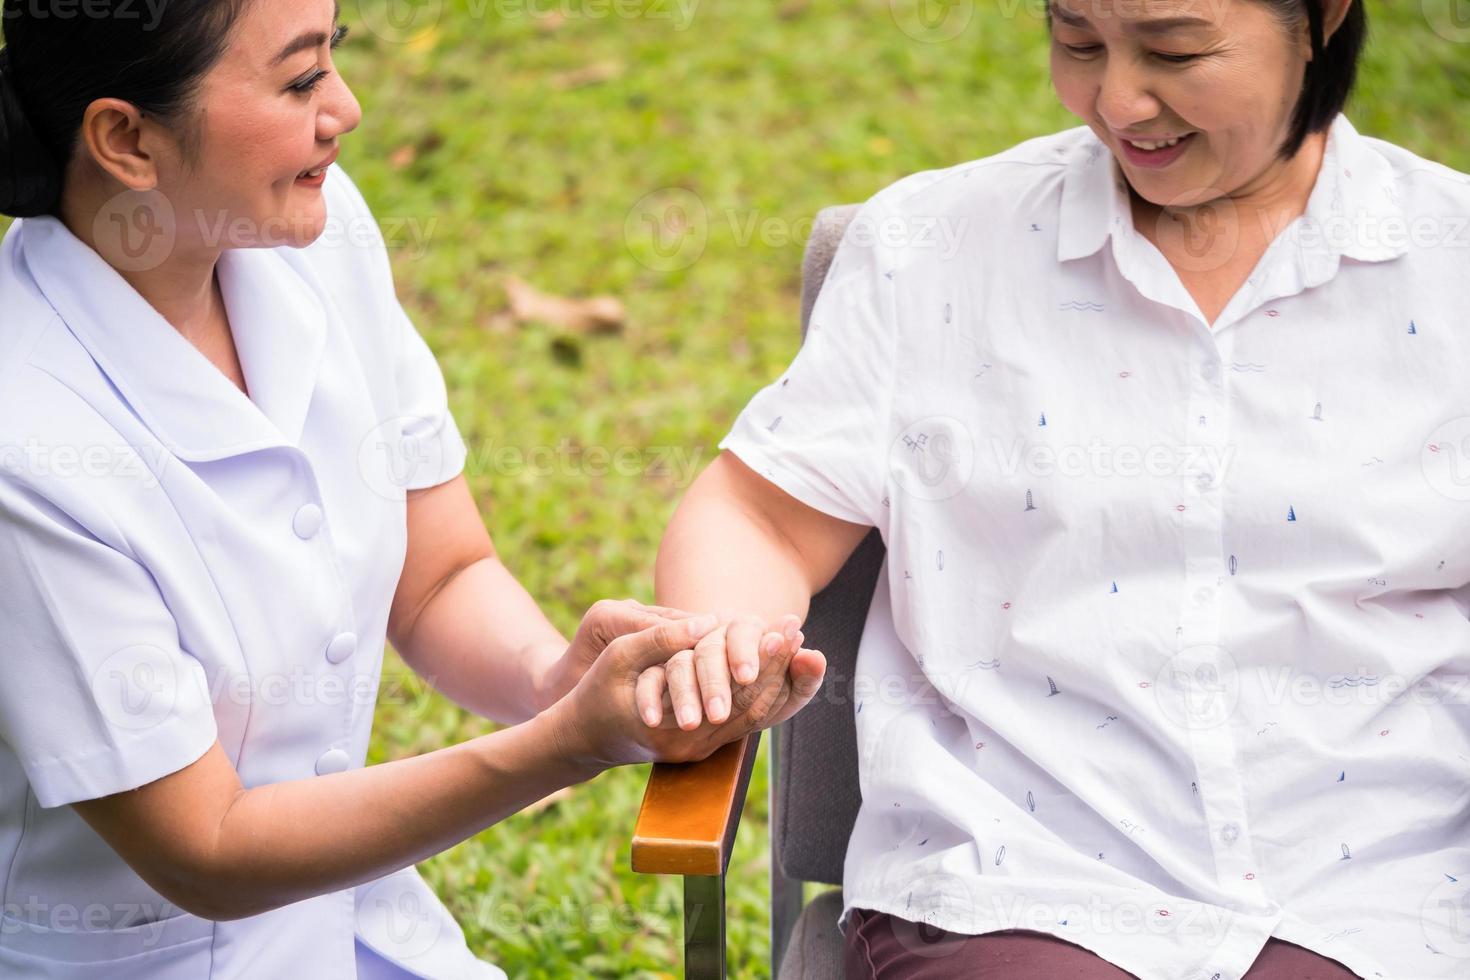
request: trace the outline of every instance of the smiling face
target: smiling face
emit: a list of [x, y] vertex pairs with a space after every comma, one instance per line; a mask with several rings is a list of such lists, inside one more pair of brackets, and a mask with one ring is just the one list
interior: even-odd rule
[[202, 82], [188, 150], [159, 161], [158, 188], [167, 195], [178, 217], [180, 241], [197, 237], [202, 245], [217, 247], [302, 247], [319, 237], [325, 227], [324, 167], [336, 158], [339, 138], [359, 125], [361, 108], [332, 64], [332, 49], [341, 38], [333, 0], [248, 0], [230, 34], [229, 48]]
[[[1271, 182], [1285, 166], [1276, 154], [1289, 135], [1310, 52], [1310, 43], [1286, 29], [1275, 11], [1259, 0], [1052, 0], [1052, 80], [1061, 101], [1110, 148], [1137, 195], [1154, 204], [1183, 208], [1225, 195], [1240, 196]], [[1178, 145], [1158, 147], [1159, 142], [1179, 138]]]

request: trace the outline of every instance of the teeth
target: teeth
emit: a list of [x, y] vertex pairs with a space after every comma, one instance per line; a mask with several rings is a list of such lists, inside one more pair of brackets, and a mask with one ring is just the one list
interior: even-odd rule
[[299, 175], [301, 177], [310, 179], [320, 175], [327, 169], [325, 167], [305, 172]]
[[1136, 147], [1148, 151], [1152, 151], [1176, 145], [1183, 137], [1160, 142], [1152, 142], [1128, 141]]

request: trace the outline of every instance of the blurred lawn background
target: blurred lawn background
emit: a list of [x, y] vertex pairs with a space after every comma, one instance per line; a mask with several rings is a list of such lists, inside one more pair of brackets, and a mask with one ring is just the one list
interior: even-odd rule
[[[477, 0], [422, 0], [418, 8], [384, 6], [401, 0], [348, 0], [342, 18], [353, 26], [338, 61], [366, 111], [362, 129], [344, 141], [344, 160], [394, 243], [398, 292], [440, 359], [470, 452], [469, 477], [504, 559], [567, 634], [598, 597], [652, 598], [652, 567], [660, 534], [681, 494], [749, 397], [784, 368], [798, 347], [799, 261], [813, 215], [830, 204], [862, 200], [900, 176], [996, 153], [1024, 139], [1079, 124], [1057, 104], [1047, 79], [1048, 44], [1038, 3], [950, 1], [949, 18], [930, 30], [911, 0], [687, 0]], [[680, 881], [632, 875], [628, 844], [647, 772], [641, 768], [611, 772], [535, 813], [519, 815], [421, 867], [464, 926], [472, 947], [515, 977], [681, 977]], [[1439, 0], [1370, 3], [1376, 31], [1352, 118], [1358, 129], [1470, 172], [1470, 25], [1433, 16], [1454, 9]], [[769, 977], [766, 743], [728, 877], [730, 971], [736, 977]], [[377, 761], [424, 751], [486, 731], [488, 726], [429, 693], [391, 658], [399, 682], [386, 681], [372, 754]], [[554, 295], [619, 297], [629, 314], [623, 334], [598, 336], [545, 323], [517, 324], [507, 313], [506, 280], [515, 275]], [[594, 447], [628, 453], [635, 466], [599, 476], [579, 452]]]
[[[909, 0], [343, 0], [341, 19], [352, 27], [337, 63], [365, 107], [363, 127], [344, 140], [343, 164], [371, 202], [393, 250], [399, 295], [438, 356], [470, 455], [467, 473], [504, 560], [569, 636], [592, 601], [629, 596], [652, 601], [652, 566], [660, 534], [681, 495], [748, 398], [783, 369], [798, 348], [799, 258], [813, 215], [825, 205], [862, 200], [900, 176], [996, 153], [1024, 139], [1078, 124], [1057, 103], [1047, 81], [1048, 48], [1039, 0], [935, 0], [932, 25]], [[647, 772], [643, 767], [612, 772], [421, 865], [426, 876], [458, 917], [473, 948], [517, 978], [681, 976], [680, 881], [637, 877], [629, 871], [629, 839]], [[1351, 117], [1359, 130], [1470, 172], [1470, 23], [1461, 0], [1369, 0], [1375, 33]], [[728, 879], [730, 970], [735, 977], [769, 977], [765, 744]], [[370, 761], [421, 753], [490, 729], [426, 688], [390, 652]], [[596, 334], [547, 322], [520, 322], [506, 311], [510, 276], [560, 296], [609, 295], [627, 306], [622, 332]], [[595, 447], [621, 455], [614, 463], [581, 455]]]

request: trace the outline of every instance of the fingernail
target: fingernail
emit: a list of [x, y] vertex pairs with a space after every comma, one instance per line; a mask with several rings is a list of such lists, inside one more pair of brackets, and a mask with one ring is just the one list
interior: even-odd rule
[[804, 643], [805, 637], [802, 631], [798, 630], [794, 642], [795, 647], [799, 650]]
[[678, 710], [677, 715], [678, 722], [681, 727], [697, 722], [697, 712], [692, 708], [686, 707]]
[[799, 631], [799, 622], [795, 619], [788, 619], [784, 624], [782, 632], [786, 639], [789, 640]]
[[725, 704], [722, 698], [716, 697], [710, 700], [707, 707], [708, 714], [712, 719], [724, 717]]
[[770, 656], [774, 655], [780, 648], [782, 640], [780, 636], [772, 634], [767, 636], [762, 645], [762, 651], [765, 655]]
[[656, 727], [658, 720], [656, 712], [652, 708], [648, 708], [643, 713], [643, 719], [648, 727]]

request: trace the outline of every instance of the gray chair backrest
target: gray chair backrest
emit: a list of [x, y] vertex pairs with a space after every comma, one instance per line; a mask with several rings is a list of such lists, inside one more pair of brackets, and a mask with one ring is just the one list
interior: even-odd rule
[[[774, 811], [771, 818], [773, 852], [782, 872], [791, 879], [841, 885], [846, 848], [861, 803], [854, 712], [854, 673], [859, 644], [885, 552], [879, 532], [871, 532], [830, 585], [813, 599], [804, 631], [809, 647], [823, 651], [829, 663], [823, 689], [809, 706], [781, 726], [776, 733], [779, 769], [775, 776]], [[817, 215], [803, 260], [802, 335], [805, 339], [810, 315], [842, 236], [858, 210], [858, 204], [827, 208]]]

